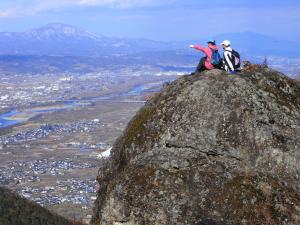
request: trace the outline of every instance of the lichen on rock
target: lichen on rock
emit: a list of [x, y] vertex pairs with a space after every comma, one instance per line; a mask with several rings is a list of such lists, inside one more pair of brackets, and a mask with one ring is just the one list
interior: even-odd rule
[[300, 84], [278, 72], [266, 68], [248, 72], [242, 72], [236, 75], [229, 75], [219, 70], [206, 71], [200, 74], [183, 76], [172, 83], [142, 108], [129, 124], [122, 136], [118, 138], [112, 150], [112, 155], [101, 169], [98, 178], [100, 187], [94, 209], [93, 224], [101, 225], [120, 224], [134, 225], [159, 224], [189, 224], [242, 225], [274, 224], [293, 225], [300, 224]]

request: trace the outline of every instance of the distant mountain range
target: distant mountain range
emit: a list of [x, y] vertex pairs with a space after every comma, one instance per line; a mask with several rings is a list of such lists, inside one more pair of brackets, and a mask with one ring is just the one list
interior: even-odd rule
[[144, 51], [162, 51], [167, 50], [171, 47], [170, 44], [148, 40], [138, 39], [132, 39], [108, 37], [91, 33], [82, 29], [67, 25], [57, 23], [53, 23], [40, 28], [25, 32], [6, 32], [0, 33], [0, 55], [37, 55], [60, 56], [82, 56], [95, 57], [107, 55], [132, 54]]
[[[88, 31], [75, 27], [58, 23], [52, 23], [40, 28], [25, 32], [4, 32], [0, 33], [0, 55], [25, 55], [62, 56], [99, 57], [117, 55], [127, 55], [148, 52], [153, 52], [174, 51], [181, 54], [190, 55], [194, 53], [187, 46], [193, 43], [205, 44], [206, 40], [202, 39], [195, 41], [169, 42], [162, 42], [143, 39], [136, 39], [109, 37], [88, 32]], [[224, 38], [231, 40], [235, 48], [239, 50], [246, 55], [265, 56], [300, 57], [300, 45], [293, 42], [277, 40], [271, 37], [255, 33], [247, 32], [242, 33], [229, 33], [213, 37], [220, 43]]]
[[293, 42], [284, 40], [280, 40], [269, 36], [256, 33], [252, 32], [244, 32], [240, 33], [234, 33], [222, 34], [215, 37], [216, 40], [222, 40], [229, 39], [233, 43], [233, 47], [237, 49], [242, 53], [248, 57], [255, 56], [269, 56], [290, 57], [295, 58], [300, 57], [300, 42]]

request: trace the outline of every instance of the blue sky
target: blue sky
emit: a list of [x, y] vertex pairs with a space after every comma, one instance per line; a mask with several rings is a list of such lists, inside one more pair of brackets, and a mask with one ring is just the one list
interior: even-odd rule
[[214, 35], [224, 33], [250, 31], [270, 35], [277, 38], [300, 42], [300, 7], [300, 0], [209, 0], [90, 0], [1, 0], [0, 5], [0, 31], [23, 31], [42, 26], [48, 23], [57, 22], [78, 26], [93, 32], [109, 36], [130, 37], [138, 37], [159, 40], [185, 40], [201, 38], [208, 38]]

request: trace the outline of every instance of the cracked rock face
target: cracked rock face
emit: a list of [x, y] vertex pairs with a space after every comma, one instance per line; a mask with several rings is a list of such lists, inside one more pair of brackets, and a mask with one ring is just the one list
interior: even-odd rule
[[98, 180], [100, 187], [94, 210], [93, 224], [102, 225], [118, 224], [137, 225], [147, 224], [168, 225], [196, 224], [201, 225], [242, 225], [277, 224], [296, 225], [300, 223], [300, 84], [277, 72], [265, 68], [251, 73], [242, 72], [238, 75], [228, 75], [218, 70], [209, 71], [191, 76], [184, 76], [172, 83], [142, 108], [129, 124], [123, 134], [116, 142], [112, 151], [112, 157], [100, 168]]

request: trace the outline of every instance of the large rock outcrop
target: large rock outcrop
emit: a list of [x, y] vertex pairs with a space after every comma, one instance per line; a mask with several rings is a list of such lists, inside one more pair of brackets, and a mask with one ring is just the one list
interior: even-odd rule
[[113, 148], [111, 157], [99, 171], [98, 179], [100, 188], [94, 210], [93, 224], [102, 225], [118, 224], [137, 225], [177, 225], [189, 224], [208, 225], [242, 225], [274, 224], [296, 225], [300, 223], [300, 84], [270, 69], [259, 69], [252, 72], [243, 72], [237, 75], [230, 75], [218, 70], [209, 71], [191, 76], [185, 76], [173, 82], [156, 97], [145, 105], [132, 120], [123, 134], [116, 142]]

